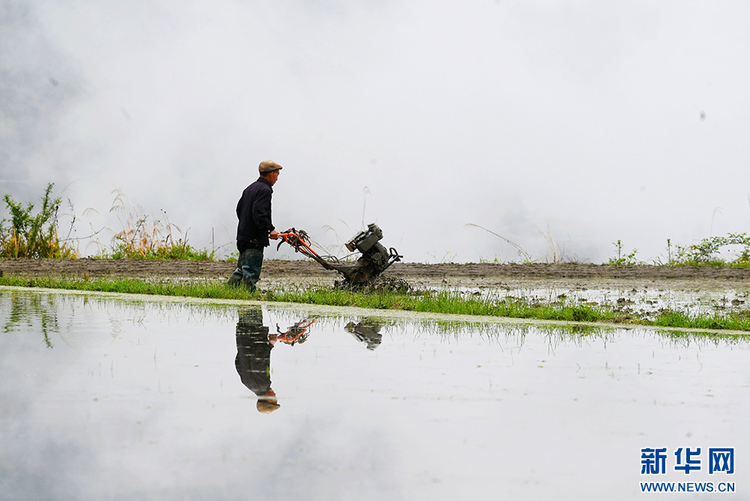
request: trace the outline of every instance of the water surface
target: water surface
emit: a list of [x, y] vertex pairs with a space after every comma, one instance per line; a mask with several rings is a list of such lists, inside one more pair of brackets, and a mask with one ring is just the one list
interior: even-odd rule
[[[747, 500], [750, 495], [750, 410], [748, 368], [750, 345], [746, 337], [667, 334], [641, 328], [610, 330], [522, 325], [498, 321], [468, 322], [446, 317], [375, 313], [362, 310], [257, 304], [207, 304], [197, 301], [122, 300], [99, 295], [0, 290], [0, 499], [498, 499], [628, 499], [641, 497], [640, 481], [734, 482], [737, 491], [722, 498]], [[674, 470], [674, 450], [686, 448], [735, 447], [736, 473], [708, 475], [705, 453], [703, 470], [686, 475]], [[641, 474], [641, 448], [666, 447], [669, 453], [667, 474], [654, 478]], [[304, 320], [313, 321], [303, 342], [267, 344], [268, 334], [280, 334]], [[269, 380], [277, 400], [258, 399], [265, 373], [240, 378], [246, 368], [262, 366], [266, 353], [270, 358]], [[258, 412], [258, 401], [279, 404], [272, 413]], [[674, 494], [681, 500], [694, 494]]]

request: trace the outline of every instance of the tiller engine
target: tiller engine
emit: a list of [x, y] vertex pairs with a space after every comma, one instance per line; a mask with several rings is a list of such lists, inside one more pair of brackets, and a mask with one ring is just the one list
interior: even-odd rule
[[327, 269], [337, 271], [343, 275], [347, 284], [354, 286], [359, 286], [367, 284], [377, 277], [391, 265], [402, 258], [394, 248], [387, 249], [379, 242], [383, 236], [382, 230], [375, 223], [368, 225], [367, 230], [360, 232], [344, 245], [351, 252], [358, 251], [362, 254], [356, 261], [352, 262], [341, 261], [334, 256], [321, 256], [310, 247], [310, 239], [305, 231], [292, 228], [278, 235], [282, 239], [277, 248], [284, 242], [292, 246], [295, 250], [316, 261]]

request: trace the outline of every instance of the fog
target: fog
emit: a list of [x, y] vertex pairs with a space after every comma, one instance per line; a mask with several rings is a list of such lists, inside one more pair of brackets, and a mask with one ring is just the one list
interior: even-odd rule
[[[278, 229], [302, 228], [332, 252], [367, 223], [377, 222], [384, 231], [383, 243], [415, 262], [521, 260], [518, 252], [495, 233], [517, 244], [537, 261], [562, 259], [599, 263], [613, 256], [616, 239], [644, 260], [666, 259], [666, 241], [684, 245], [711, 236], [750, 231], [750, 140], [750, 6], [747, 2], [543, 1], [247, 1], [4, 1], [0, 1], [0, 191], [23, 201], [36, 201], [50, 181], [66, 202], [61, 212], [76, 215], [75, 238], [105, 228], [96, 238], [105, 244], [122, 223], [109, 211], [118, 190], [152, 219], [167, 216], [195, 246], [232, 251], [236, 226], [235, 205], [244, 187], [256, 179], [258, 162], [270, 158], [285, 166], [274, 191], [274, 223]], [[271, 248], [266, 257], [292, 257], [290, 250]], [[99, 247], [80, 241], [81, 254], [96, 253]]]

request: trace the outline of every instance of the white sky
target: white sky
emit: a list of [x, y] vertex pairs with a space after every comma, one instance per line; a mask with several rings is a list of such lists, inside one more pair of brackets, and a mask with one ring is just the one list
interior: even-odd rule
[[[271, 158], [285, 166], [274, 193], [274, 222], [278, 229], [303, 228], [322, 245], [336, 242], [329, 225], [345, 240], [373, 220], [383, 228], [385, 247], [396, 247], [409, 262], [519, 260], [512, 246], [467, 222], [477, 224], [508, 238], [542, 261], [552, 259], [552, 240], [566, 258], [599, 263], [614, 255], [613, 241], [621, 239], [627, 252], [637, 247], [641, 260], [666, 256], [666, 240], [685, 245], [708, 236], [747, 231], [750, 220], [750, 91], [750, 3], [725, 1], [380, 1], [117, 1], [11, 2], [0, 5], [0, 191], [31, 202], [49, 181], [74, 202], [81, 236], [87, 223], [121, 229], [115, 219], [103, 220], [117, 189], [156, 218], [163, 209], [197, 247], [209, 246], [212, 227], [216, 245], [233, 242], [236, 223], [234, 208], [242, 189], [255, 179], [259, 161]], [[266, 257], [291, 254], [271, 249]]]

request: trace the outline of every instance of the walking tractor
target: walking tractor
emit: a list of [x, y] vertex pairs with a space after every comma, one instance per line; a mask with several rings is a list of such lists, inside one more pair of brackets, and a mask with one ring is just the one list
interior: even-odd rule
[[303, 230], [297, 230], [293, 228], [279, 234], [280, 241], [277, 250], [285, 242], [304, 255], [316, 261], [328, 270], [335, 270], [343, 275], [346, 284], [353, 286], [360, 286], [368, 284], [376, 278], [395, 262], [399, 261], [403, 257], [393, 248], [387, 249], [379, 242], [383, 236], [382, 230], [373, 223], [368, 225], [367, 230], [361, 231], [345, 244], [346, 248], [351, 252], [358, 251], [362, 255], [354, 262], [341, 261], [333, 256], [321, 256], [311, 248], [308, 234]]
[[303, 319], [289, 327], [286, 332], [282, 332], [278, 324], [277, 325], [277, 340], [293, 346], [296, 344], [301, 344], [305, 342], [309, 336], [309, 332], [310, 326], [317, 320], [313, 319]]

